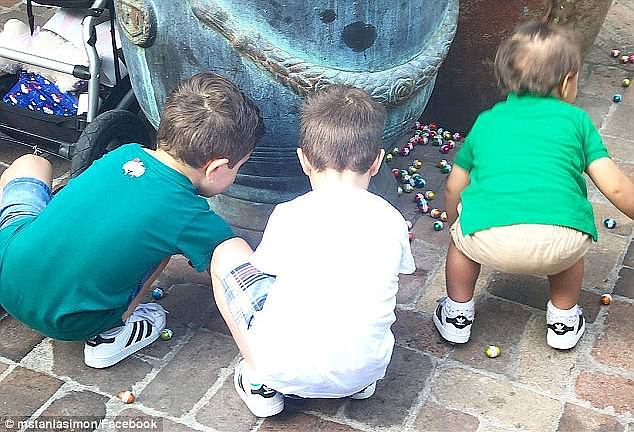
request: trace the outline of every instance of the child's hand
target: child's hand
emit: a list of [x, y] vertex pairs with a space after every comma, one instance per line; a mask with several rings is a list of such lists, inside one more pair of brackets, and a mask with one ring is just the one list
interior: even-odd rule
[[618, 167], [610, 158], [604, 157], [594, 161], [587, 167], [586, 172], [600, 191], [611, 203], [630, 218], [634, 218], [634, 184]]
[[460, 194], [470, 182], [469, 173], [462, 168], [454, 164], [451, 172], [449, 175], [445, 188], [445, 208], [448, 217], [448, 221], [450, 225], [454, 223], [457, 217], [457, 207], [460, 200]]

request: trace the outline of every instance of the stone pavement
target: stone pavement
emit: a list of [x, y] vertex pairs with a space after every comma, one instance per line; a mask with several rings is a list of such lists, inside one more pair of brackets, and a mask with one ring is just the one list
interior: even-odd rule
[[[444, 294], [444, 256], [449, 231], [433, 232], [431, 218], [424, 216], [416, 220], [412, 245], [418, 269], [415, 274], [401, 277], [395, 326], [396, 345], [387, 377], [378, 384], [376, 395], [367, 401], [339, 400], [288, 401], [284, 414], [265, 420], [253, 418], [233, 391], [232, 376], [238, 353], [211, 298], [209, 276], [193, 272], [182, 257], [174, 258], [159, 281], [169, 294], [160, 302], [169, 310], [168, 325], [175, 333], [171, 342], [159, 341], [108, 370], [91, 370], [83, 364], [82, 343], [55, 342], [28, 329], [0, 310], [0, 417], [57, 419], [156, 419], [160, 429], [171, 432], [198, 431], [535, 431], [634, 431], [634, 248], [632, 241], [632, 221], [620, 214], [591, 186], [591, 194], [601, 238], [587, 255], [585, 280], [581, 300], [588, 322], [587, 333], [576, 348], [562, 353], [549, 348], [545, 341], [545, 305], [547, 297], [546, 279], [498, 273], [485, 268], [477, 285], [477, 319], [470, 344], [455, 347], [441, 341], [430, 321], [436, 299]], [[620, 65], [607, 54], [613, 46], [634, 52], [634, 6], [630, 0], [616, 0], [584, 67], [578, 103], [590, 113], [617, 163], [630, 175], [634, 177], [634, 90], [619, 87], [623, 78], [634, 75], [634, 65]], [[444, 178], [433, 165], [440, 156], [435, 148], [417, 147], [414, 156], [424, 160], [423, 174], [438, 191]], [[399, 205], [408, 218], [416, 219], [411, 195], [402, 195]], [[14, 1], [0, 1], [0, 13], [5, 18], [24, 6]], [[115, 396], [127, 388], [138, 396], [134, 405], [124, 405]], [[1, 158], [6, 164], [24, 150], [2, 145]], [[487, 344], [500, 345], [502, 356], [488, 360], [483, 351]], [[620, 225], [612, 231], [602, 227], [604, 217], [614, 217]], [[601, 306], [599, 295], [610, 291], [615, 298], [611, 306]], [[623, 93], [623, 103], [612, 104], [612, 94]], [[0, 431], [15, 430], [1, 421]], [[56, 168], [62, 173], [68, 165], [61, 161]]]

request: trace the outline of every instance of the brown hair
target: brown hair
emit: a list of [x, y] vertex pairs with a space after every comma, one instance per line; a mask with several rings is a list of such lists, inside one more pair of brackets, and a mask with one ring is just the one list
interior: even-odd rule
[[318, 171], [333, 169], [340, 172], [348, 169], [358, 173], [365, 173], [369, 169], [379, 153], [382, 146], [382, 136], [385, 118], [385, 109], [380, 103], [376, 102], [364, 91], [353, 87], [341, 85], [333, 85], [308, 96], [304, 103], [301, 118], [299, 145], [310, 164]]
[[497, 51], [495, 59], [495, 74], [499, 85], [503, 90], [521, 95], [531, 93], [544, 96], [549, 95], [560, 86], [567, 75], [574, 75], [580, 70], [581, 60], [581, 54], [578, 42], [573, 34], [563, 28], [540, 22], [530, 21], [520, 25], [512, 36], [501, 44]]
[[265, 129], [258, 107], [229, 80], [215, 73], [203, 72], [183, 81], [171, 92], [166, 101], [157, 135], [158, 146], [172, 156], [194, 168], [202, 168], [211, 160], [225, 158], [229, 159], [229, 167], [233, 167], [236, 163], [252, 152], [258, 140], [263, 136]]

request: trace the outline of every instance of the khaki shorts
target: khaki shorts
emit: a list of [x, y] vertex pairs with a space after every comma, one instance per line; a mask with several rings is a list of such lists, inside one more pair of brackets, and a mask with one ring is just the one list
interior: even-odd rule
[[552, 275], [557, 274], [569, 268], [583, 257], [592, 244], [592, 240], [589, 235], [571, 228], [555, 225], [521, 224], [490, 228], [464, 236], [460, 224], [460, 216], [450, 229], [453, 242], [459, 250], [475, 262], [486, 265], [503, 272], [545, 275]]

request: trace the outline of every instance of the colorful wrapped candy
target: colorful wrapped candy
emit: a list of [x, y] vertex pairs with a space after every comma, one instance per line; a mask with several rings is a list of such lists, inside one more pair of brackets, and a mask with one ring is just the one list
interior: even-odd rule
[[501, 350], [499, 346], [493, 345], [488, 345], [485, 349], [485, 355], [490, 358], [495, 358], [501, 355]]
[[614, 219], [610, 218], [606, 218], [603, 222], [604, 226], [608, 229], [614, 229], [617, 225], [617, 221]]
[[154, 287], [151, 293], [152, 297], [154, 300], [158, 300], [162, 299], [165, 295], [165, 291], [163, 288], [159, 287]]

